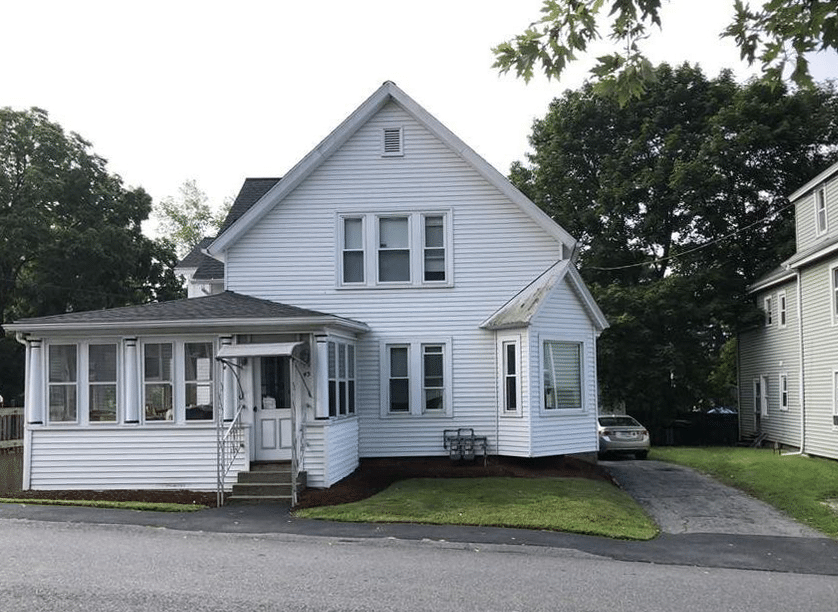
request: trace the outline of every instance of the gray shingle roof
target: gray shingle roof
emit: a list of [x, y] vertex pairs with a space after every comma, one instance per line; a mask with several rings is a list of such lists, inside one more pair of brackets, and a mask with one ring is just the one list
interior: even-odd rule
[[139, 325], [163, 322], [181, 322], [185, 324], [218, 320], [310, 319], [335, 316], [324, 313], [226, 291], [222, 293], [201, 297], [110, 309], [63, 314], [19, 320], [8, 326], [11, 329], [24, 329], [46, 325], [55, 326], [65, 326], [69, 328], [100, 324], [112, 325], [116, 324]]
[[201, 251], [206, 248], [214, 241], [215, 237], [205, 237], [178, 263], [176, 267], [181, 268], [198, 268], [205, 259], [211, 259]]
[[222, 233], [246, 212], [274, 186], [282, 179], [278, 178], [247, 178], [242, 186], [240, 191], [232, 205], [228, 214], [218, 233], [219, 235]]

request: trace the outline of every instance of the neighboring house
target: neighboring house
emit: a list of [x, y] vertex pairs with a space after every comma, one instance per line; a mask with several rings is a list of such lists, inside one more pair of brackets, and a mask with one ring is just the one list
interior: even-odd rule
[[184, 277], [188, 298], [198, 297], [206, 295], [212, 295], [224, 291], [224, 264], [216, 259], [205, 255], [203, 251], [211, 244], [214, 238], [204, 238], [184, 259], [180, 261], [174, 269], [175, 273]]
[[740, 432], [745, 436], [764, 436], [766, 440], [793, 447], [810, 454], [838, 459], [838, 164], [835, 164], [788, 197], [795, 207], [797, 251], [777, 269], [751, 286], [750, 291], [764, 312], [764, 320], [759, 327], [741, 333], [739, 339], [739, 382]]
[[[577, 242], [458, 138], [391, 82], [387, 82], [282, 179], [247, 179], [218, 236], [181, 265], [199, 295], [204, 264], [224, 272], [224, 291], [216, 294], [211, 282], [202, 297], [149, 305], [21, 320], [9, 326], [27, 346], [25, 489], [159, 488], [216, 489], [218, 464], [224, 464], [223, 487], [252, 461], [293, 459], [314, 487], [327, 487], [353, 472], [362, 457], [444, 455], [443, 431], [466, 427], [487, 438], [489, 454], [528, 457], [597, 452], [596, 341], [607, 323], [571, 261]], [[217, 442], [221, 430], [244, 432], [241, 451], [231, 459], [230, 447]]]

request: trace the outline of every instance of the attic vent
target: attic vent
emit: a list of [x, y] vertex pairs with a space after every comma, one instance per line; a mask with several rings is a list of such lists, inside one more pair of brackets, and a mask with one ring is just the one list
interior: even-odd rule
[[383, 128], [383, 156], [399, 156], [403, 155], [402, 127], [396, 127], [394, 128]]

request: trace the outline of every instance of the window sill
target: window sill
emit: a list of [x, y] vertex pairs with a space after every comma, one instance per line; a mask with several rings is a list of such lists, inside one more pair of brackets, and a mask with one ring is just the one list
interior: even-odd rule
[[340, 284], [335, 287], [338, 291], [356, 290], [389, 290], [396, 289], [400, 290], [405, 289], [439, 289], [454, 288], [454, 282], [447, 282], [442, 281], [438, 282], [417, 284], [413, 283], [390, 283], [368, 284], [359, 283], [357, 284]]
[[575, 417], [586, 416], [591, 413], [584, 409], [548, 409], [542, 408], [539, 412], [540, 416], [551, 417]]

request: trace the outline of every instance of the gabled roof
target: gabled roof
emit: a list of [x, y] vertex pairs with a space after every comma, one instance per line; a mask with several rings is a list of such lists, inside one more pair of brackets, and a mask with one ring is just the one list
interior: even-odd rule
[[789, 201], [793, 202], [817, 187], [822, 183], [838, 173], [838, 162], [833, 164], [814, 178], [798, 189], [789, 196]]
[[565, 280], [572, 287], [597, 331], [601, 332], [609, 326], [606, 318], [596, 303], [574, 265], [569, 260], [561, 260], [543, 273], [479, 326], [484, 329], [497, 330], [529, 326], [533, 318], [545, 302], [554, 287]]
[[[241, 188], [239, 193], [235, 199], [219, 231], [219, 235], [224, 232], [260, 199], [275, 185], [282, 179], [279, 178], [247, 178]], [[203, 247], [206, 248], [212, 241]]]
[[396, 103], [470, 165], [485, 179], [524, 211], [543, 229], [571, 251], [576, 244], [576, 240], [516, 188], [500, 173], [392, 82], [388, 80], [316, 147], [286, 174], [281, 181], [276, 182], [256, 202], [229, 224], [225, 224], [214, 243], [207, 249], [210, 256], [219, 256], [224, 252], [299, 185], [390, 101]]
[[164, 329], [187, 328], [182, 331], [191, 331], [196, 327], [208, 328], [219, 327], [243, 327], [268, 324], [277, 325], [335, 325], [359, 332], [368, 330], [366, 324], [346, 318], [257, 298], [229, 291], [213, 295], [134, 306], [23, 319], [4, 326], [13, 331], [44, 333], [49, 331], [78, 332], [93, 330]]
[[191, 268], [197, 269], [203, 263], [204, 259], [209, 258], [202, 252], [214, 241], [214, 237], [205, 237], [175, 266], [176, 269]]

